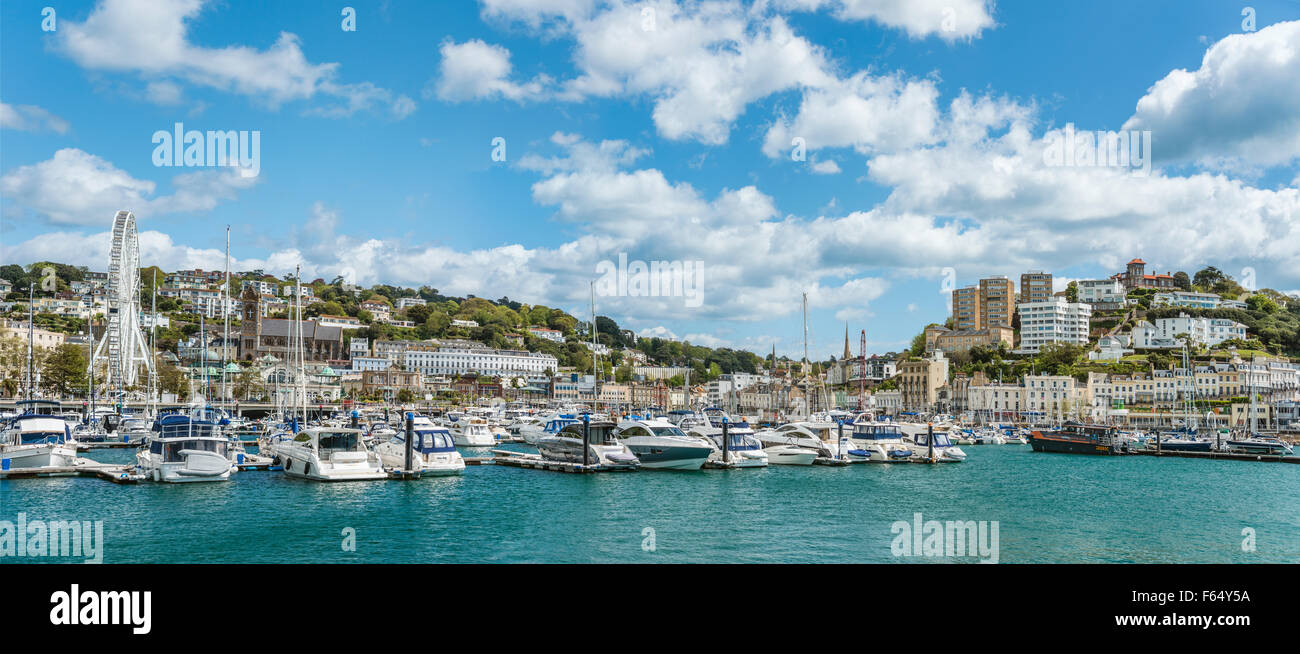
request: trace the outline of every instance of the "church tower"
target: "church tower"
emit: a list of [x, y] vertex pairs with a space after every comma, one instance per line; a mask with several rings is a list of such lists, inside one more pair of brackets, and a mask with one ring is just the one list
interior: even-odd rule
[[247, 360], [255, 358], [257, 349], [260, 342], [261, 324], [261, 297], [254, 285], [248, 285], [242, 292], [240, 298], [242, 304], [241, 325], [241, 331], [239, 347], [239, 358]]
[[841, 360], [847, 360], [851, 358], [851, 354], [849, 336], [849, 329], [846, 321], [845, 331], [843, 355]]

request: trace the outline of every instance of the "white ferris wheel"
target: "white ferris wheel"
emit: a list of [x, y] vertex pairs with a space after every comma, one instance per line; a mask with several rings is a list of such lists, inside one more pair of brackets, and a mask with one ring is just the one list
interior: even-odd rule
[[103, 338], [96, 347], [89, 366], [107, 362], [107, 375], [103, 382], [106, 388], [123, 388], [136, 385], [142, 367], [149, 375], [153, 374], [153, 363], [140, 324], [139, 275], [139, 248], [135, 216], [129, 211], [121, 210], [114, 217], [107, 285], [107, 298], [108, 306], [107, 329]]

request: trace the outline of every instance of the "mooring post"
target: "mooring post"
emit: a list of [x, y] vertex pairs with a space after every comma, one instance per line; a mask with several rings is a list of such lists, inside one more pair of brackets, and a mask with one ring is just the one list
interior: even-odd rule
[[934, 460], [934, 439], [933, 424], [928, 422], [927, 429], [928, 452], [927, 457], [932, 463]]
[[729, 463], [729, 418], [725, 416], [722, 419], [722, 443], [723, 463]]
[[585, 469], [589, 464], [589, 451], [590, 429], [590, 418], [589, 414], [583, 414], [582, 418], [583, 422], [583, 465]]
[[359, 429], [359, 412], [354, 409], [351, 413], [350, 418], [350, 424], [351, 428], [355, 429]]
[[413, 448], [413, 439], [414, 435], [413, 422], [413, 414], [408, 412], [406, 415], [405, 432], [405, 464], [404, 471], [409, 474], [412, 470]]
[[842, 420], [837, 420], [837, 446], [836, 450], [837, 454], [837, 458], [843, 458], [842, 446], [843, 436], [843, 429], [844, 425]]

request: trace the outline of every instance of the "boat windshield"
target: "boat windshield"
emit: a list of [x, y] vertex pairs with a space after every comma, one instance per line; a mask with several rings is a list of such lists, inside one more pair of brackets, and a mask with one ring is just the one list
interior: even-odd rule
[[[419, 430], [415, 431], [412, 443], [413, 449], [422, 453], [455, 451], [454, 442], [449, 432], [445, 429], [431, 429], [429, 430]], [[397, 442], [404, 443], [404, 436], [398, 435]]]
[[856, 425], [853, 431], [852, 438], [864, 440], [876, 440], [899, 439], [902, 435], [897, 425]]
[[186, 457], [185, 451], [204, 451], [217, 453], [222, 456], [226, 456], [227, 442], [223, 440], [210, 439], [181, 440], [163, 442], [155, 440], [151, 445], [151, 450], [157, 453], [161, 450], [164, 462], [177, 462], [184, 461]]
[[649, 427], [655, 436], [685, 437], [685, 434], [682, 430], [675, 426]]
[[318, 440], [318, 450], [321, 455], [330, 454], [336, 452], [349, 452], [358, 450], [358, 434], [351, 432], [324, 432], [319, 435]]
[[[952, 447], [952, 442], [946, 432], [936, 431], [934, 434], [934, 447]], [[921, 433], [916, 436], [915, 441], [919, 446], [929, 446], [928, 433]]]

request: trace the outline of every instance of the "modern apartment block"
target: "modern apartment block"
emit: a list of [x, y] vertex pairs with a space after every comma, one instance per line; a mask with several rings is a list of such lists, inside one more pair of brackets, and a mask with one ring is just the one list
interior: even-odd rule
[[[1015, 308], [1015, 289], [1013, 281], [1003, 275], [983, 279], [976, 285], [955, 289], [952, 294], [954, 330], [975, 330], [998, 326], [1011, 327]], [[1050, 274], [1048, 286], [1050, 296]]]
[[1023, 303], [1047, 301], [1051, 300], [1053, 296], [1053, 274], [1042, 271], [1031, 271], [1021, 275], [1020, 282], [1019, 302]]
[[952, 311], [954, 328], [958, 330], [978, 329], [980, 324], [980, 300], [979, 289], [976, 285], [953, 290], [952, 298]]
[[1016, 351], [1020, 353], [1038, 353], [1042, 346], [1052, 343], [1067, 343], [1087, 345], [1089, 341], [1090, 320], [1092, 311], [1091, 305], [1082, 302], [1070, 303], [1064, 298], [1057, 297], [1050, 301], [1018, 304], [1018, 309], [1020, 316], [1020, 346]]

